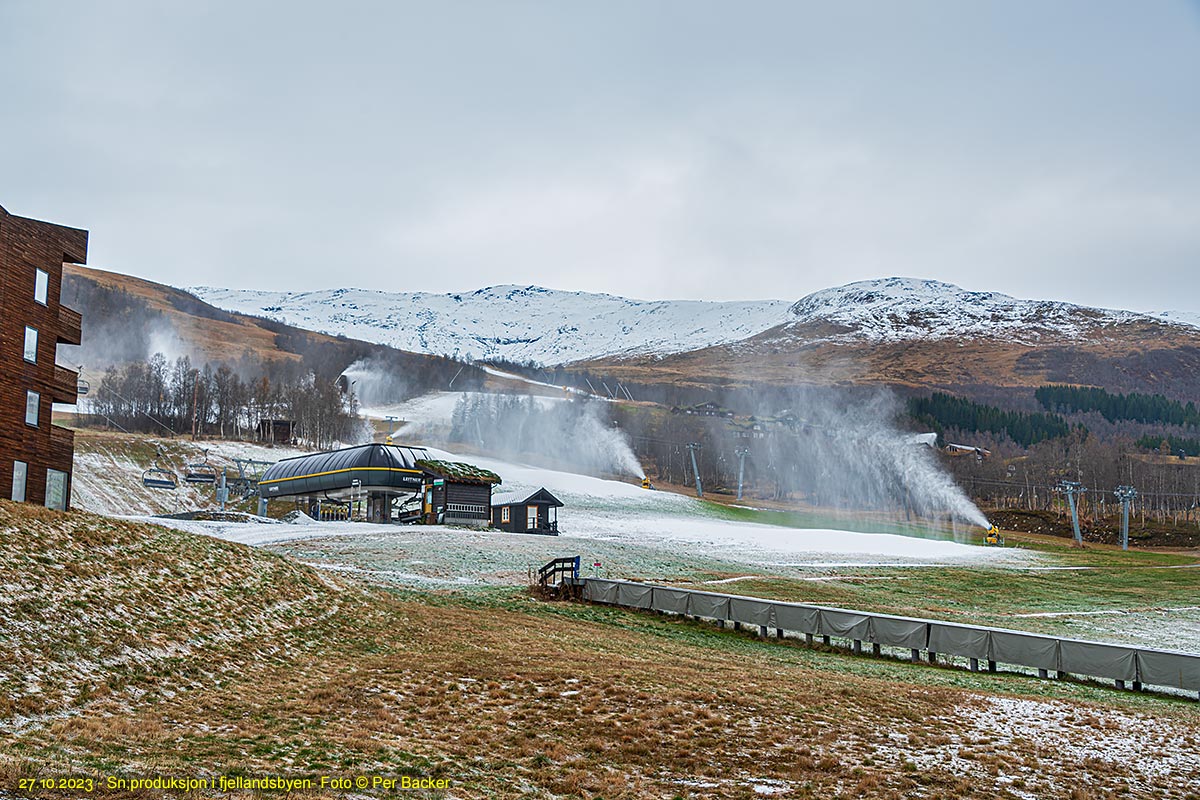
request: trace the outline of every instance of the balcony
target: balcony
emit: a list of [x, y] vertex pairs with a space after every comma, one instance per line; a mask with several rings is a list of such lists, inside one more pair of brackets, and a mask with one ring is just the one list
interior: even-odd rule
[[74, 371], [55, 364], [53, 382], [51, 388], [52, 401], [56, 403], [76, 404], [78, 396], [78, 374]]
[[74, 431], [54, 424], [49, 426], [51, 467], [65, 471], [70, 472], [73, 458], [74, 442]]
[[59, 305], [59, 323], [57, 333], [57, 343], [76, 345], [81, 344], [82, 334], [82, 316], [78, 311]]

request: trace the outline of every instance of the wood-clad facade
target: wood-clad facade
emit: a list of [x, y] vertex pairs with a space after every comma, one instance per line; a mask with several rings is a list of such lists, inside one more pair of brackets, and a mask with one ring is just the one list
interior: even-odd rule
[[493, 496], [491, 503], [491, 524], [493, 528], [513, 533], [532, 533], [548, 535], [558, 535], [557, 510], [565, 505], [543, 487], [531, 493], [527, 491], [506, 493]]
[[0, 206], [0, 497], [65, 509], [69, 506], [73, 452], [73, 432], [52, 424], [52, 403], [76, 403], [78, 379], [77, 372], [56, 365], [57, 344], [81, 344], [81, 314], [60, 304], [63, 263], [86, 264], [88, 232], [9, 214]]

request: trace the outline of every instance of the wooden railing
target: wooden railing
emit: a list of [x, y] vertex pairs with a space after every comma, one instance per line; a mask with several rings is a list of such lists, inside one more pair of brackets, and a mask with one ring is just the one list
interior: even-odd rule
[[82, 317], [79, 311], [60, 305], [57, 335], [57, 342], [66, 344], [79, 345], [82, 339]]
[[575, 581], [579, 579], [581, 556], [555, 559], [540, 567], [537, 574], [538, 584], [544, 587], [562, 583], [564, 578], [568, 577]]
[[58, 403], [73, 404], [77, 402], [78, 396], [78, 374], [70, 369], [55, 364], [54, 371], [54, 378], [52, 386], [52, 401]]

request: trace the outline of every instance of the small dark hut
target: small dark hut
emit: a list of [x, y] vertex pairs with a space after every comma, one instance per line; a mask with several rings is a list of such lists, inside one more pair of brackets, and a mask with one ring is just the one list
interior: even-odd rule
[[457, 524], [484, 527], [488, 524], [492, 486], [501, 483], [501, 477], [493, 472], [465, 463], [423, 459], [416, 464], [425, 473], [423, 512], [426, 524]]
[[513, 492], [498, 494], [491, 498], [491, 521], [494, 528], [510, 532], [558, 535], [557, 520], [557, 509], [565, 505], [543, 487], [533, 492]]
[[258, 422], [256, 429], [257, 440], [279, 444], [288, 444], [292, 441], [294, 432], [294, 424], [292, 420], [262, 418]]
[[694, 416], [702, 416], [717, 417], [731, 419], [735, 417], [735, 412], [711, 401], [687, 407], [680, 407], [676, 406], [671, 409], [671, 414], [680, 414]]

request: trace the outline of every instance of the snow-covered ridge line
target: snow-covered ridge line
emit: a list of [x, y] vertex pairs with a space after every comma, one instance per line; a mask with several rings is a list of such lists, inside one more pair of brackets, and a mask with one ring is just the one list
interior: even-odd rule
[[788, 311], [793, 324], [821, 323], [844, 327], [846, 331], [824, 337], [828, 340], [904, 341], [918, 339], [960, 339], [1003, 338], [1032, 344], [1049, 339], [1078, 340], [1093, 334], [1100, 329], [1149, 322], [1200, 327], [1200, 315], [1185, 312], [1145, 313], [1090, 307], [1055, 301], [1018, 299], [1001, 293], [968, 291], [947, 282], [895, 277], [854, 283], [815, 292], [795, 303]]
[[664, 354], [687, 351], [746, 338], [786, 321], [788, 302], [777, 300], [724, 302], [700, 301], [642, 301], [602, 294], [553, 290], [539, 287], [497, 286], [460, 294], [404, 293], [349, 288], [308, 292], [268, 292], [199, 287], [187, 289], [203, 300], [222, 309], [268, 317], [306, 329], [365, 340], [417, 352], [556, 364], [614, 355]]
[[605, 294], [561, 291], [532, 286], [495, 286], [467, 293], [390, 292], [349, 288], [307, 292], [275, 292], [196, 287], [187, 291], [222, 309], [268, 317], [303, 328], [379, 343], [411, 351], [482, 359], [499, 358], [552, 365], [612, 356], [665, 355], [742, 341], [780, 325], [799, 326], [816, 322], [838, 329], [821, 335], [824, 341], [882, 341], [1002, 338], [1033, 344], [1050, 340], [1078, 340], [1107, 327], [1149, 322], [1200, 328], [1200, 314], [1185, 312], [1142, 313], [1094, 308], [1047, 300], [1024, 300], [993, 292], [972, 292], [944, 282], [896, 277], [854, 283], [815, 292], [792, 304], [779, 300], [722, 302], [700, 301], [642, 301]]

